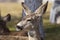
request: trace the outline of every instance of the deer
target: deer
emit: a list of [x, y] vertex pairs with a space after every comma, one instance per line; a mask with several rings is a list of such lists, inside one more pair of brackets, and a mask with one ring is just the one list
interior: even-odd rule
[[[26, 34], [24, 34], [22, 35], [22, 32], [17, 32], [17, 31], [10, 31], [9, 28], [7, 27], [7, 25], [6, 26], [7, 22], [10, 22], [11, 21], [11, 14], [8, 13], [6, 16], [2, 17], [0, 12], [0, 35], [11, 35], [11, 36], [26, 36]], [[1, 12], [1, 11], [0, 11]]]
[[5, 15], [7, 16], [1, 17], [1, 13], [0, 15], [0, 35], [7, 34], [10, 32], [7, 26], [6, 27], [6, 23], [10, 21], [11, 19], [11, 15], [9, 14]]
[[47, 9], [48, 4], [48, 0], [45, 4], [43, 4], [38, 8], [37, 8], [35, 12], [32, 12], [27, 5], [23, 2], [22, 1], [22, 6], [26, 15], [26, 16], [22, 18], [22, 19], [18, 24], [17, 22], [16, 29], [17, 31], [21, 31], [23, 33], [27, 33], [28, 37], [29, 40], [45, 40], [43, 39], [45, 38], [41, 37], [41, 33], [39, 31], [39, 26], [40, 28], [43, 23], [42, 22], [42, 17], [45, 13]]
[[2, 17], [1, 14], [1, 9], [0, 11], [0, 35], [6, 35], [17, 36], [26, 36], [26, 32], [24, 35], [22, 32], [13, 31], [10, 31], [6, 24], [8, 24], [6, 23], [11, 21], [11, 14], [9, 12], [6, 16]]
[[[17, 40], [18, 38], [19, 40], [23, 40], [22, 37], [20, 38], [20, 36], [23, 36], [21, 35], [22, 33], [20, 34], [20, 32], [16, 32], [15, 30], [14, 32], [10, 31], [6, 24], [7, 24], [7, 22], [10, 22], [11, 21], [11, 14], [8, 13], [7, 15], [3, 17], [1, 16], [1, 13], [0, 13], [0, 40]], [[24, 40], [27, 40], [27, 38], [26, 37], [23, 37], [24, 38]], [[24, 35], [23, 35], [24, 36]]]

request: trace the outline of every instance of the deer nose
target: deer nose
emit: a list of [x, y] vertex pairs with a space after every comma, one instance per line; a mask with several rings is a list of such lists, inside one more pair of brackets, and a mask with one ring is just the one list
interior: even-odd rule
[[17, 26], [18, 29], [22, 30], [23, 28], [23, 26]]

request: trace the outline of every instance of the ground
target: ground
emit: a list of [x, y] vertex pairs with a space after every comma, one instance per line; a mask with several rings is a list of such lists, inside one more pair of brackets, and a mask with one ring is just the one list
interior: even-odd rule
[[[12, 20], [11, 21], [7, 23], [7, 27], [11, 30], [9, 31], [15, 31], [15, 27], [16, 25], [19, 21], [21, 17], [22, 9], [21, 4], [15, 3], [7, 3], [9, 4], [5, 3], [0, 3], [1, 15], [4, 16], [8, 14], [9, 12], [12, 16]], [[51, 7], [51, 5], [53, 4], [49, 3], [48, 8], [46, 12], [43, 17], [43, 22], [44, 30], [46, 35], [45, 40], [60, 40], [59, 36], [60, 38], [60, 25], [55, 24], [51, 24], [49, 21], [49, 19]]]

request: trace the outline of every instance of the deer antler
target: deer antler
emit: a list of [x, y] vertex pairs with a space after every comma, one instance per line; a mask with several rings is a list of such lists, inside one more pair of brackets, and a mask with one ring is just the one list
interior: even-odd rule
[[48, 1], [47, 2], [39, 7], [34, 13], [43, 13], [41, 14], [45, 13], [46, 9], [47, 9]]
[[26, 6], [24, 2], [21, 3], [23, 8], [24, 8], [25, 14], [28, 15], [31, 13], [31, 10]]

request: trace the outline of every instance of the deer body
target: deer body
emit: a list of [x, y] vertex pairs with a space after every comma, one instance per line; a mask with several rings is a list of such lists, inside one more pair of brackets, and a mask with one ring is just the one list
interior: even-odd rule
[[2, 18], [0, 15], [0, 35], [4, 34], [8, 34], [10, 32], [6, 25], [7, 22], [11, 20], [11, 15], [9, 13], [8, 15]]
[[[22, 30], [21, 31], [23, 30], [24, 33], [25, 29], [28, 33], [28, 36], [29, 40], [43, 40], [45, 39], [39, 35], [41, 35], [39, 31], [39, 27], [43, 26], [42, 25], [42, 17], [45, 12], [47, 8], [48, 2], [46, 2], [46, 3], [42, 5], [34, 12], [33, 12], [23, 3], [22, 2], [22, 6], [26, 15], [27, 16], [23, 17], [21, 21], [17, 24], [16, 29], [18, 31]], [[41, 37], [41, 39], [39, 38]]]
[[9, 30], [6, 24], [7, 24], [7, 22], [11, 20], [11, 15], [9, 14], [6, 15], [8, 16], [3, 17], [2, 18], [0, 14], [0, 35], [8, 35], [19, 36], [26, 36], [26, 32], [25, 34], [26, 30], [25, 32], [15, 32], [17, 31], [12, 32]]
[[[8, 29], [7, 24], [6, 26], [7, 22], [9, 22], [11, 19], [11, 15], [9, 14], [6, 15], [8, 16], [3, 17], [2, 18], [0, 14], [0, 35], [9, 35], [20, 36], [25, 36], [27, 35], [23, 32], [15, 32], [17, 31], [12, 32]], [[26, 31], [25, 30], [25, 32], [26, 32]]]

